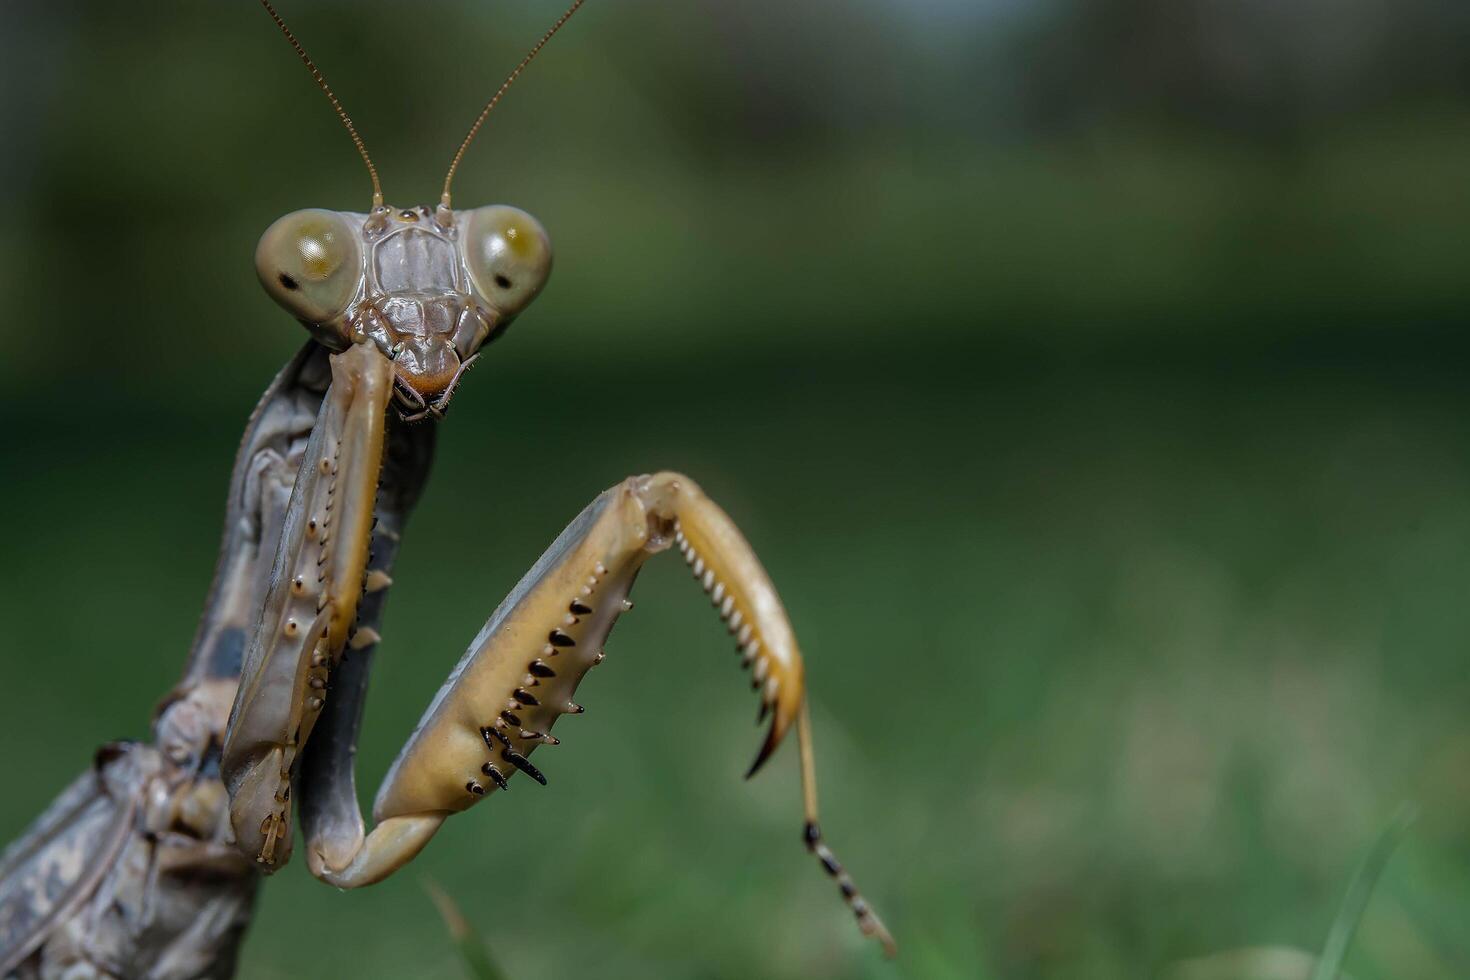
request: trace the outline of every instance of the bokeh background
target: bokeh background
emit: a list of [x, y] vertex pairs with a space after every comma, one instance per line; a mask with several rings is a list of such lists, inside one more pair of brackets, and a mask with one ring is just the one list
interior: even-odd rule
[[[1241, 946], [1319, 948], [1352, 868], [1403, 799], [1424, 810], [1375, 892], [1347, 966], [1358, 979], [1470, 975], [1470, 274], [1470, 8], [1458, 0], [741, 0], [593, 0], [512, 92], [466, 160], [456, 203], [514, 202], [541, 217], [559, 249], [551, 287], [469, 380], [441, 434], [439, 466], [402, 552], [359, 765], [365, 797], [478, 625], [557, 531], [594, 493], [629, 473], [673, 466], [693, 474], [741, 523], [780, 586], [809, 658], [827, 834], [905, 946], [892, 965], [857, 937], [830, 884], [802, 850], [794, 752], [747, 785], [739, 778], [760, 737], [736, 657], [678, 561], [652, 564], [560, 747], [536, 759], [550, 775], [451, 822], [413, 866], [377, 888], [339, 895], [294, 865], [267, 884], [242, 961], [243, 977], [458, 977], [461, 965], [421, 881], [440, 883], [514, 978], [1143, 978]], [[255, 3], [20, 2], [0, 35], [0, 342], [0, 507], [0, 839], [11, 838], [108, 738], [144, 735], [153, 702], [175, 679], [209, 580], [234, 444], [255, 397], [302, 336], [254, 282], [253, 243], [274, 217], [305, 205], [364, 210], [369, 183], [327, 105]], [[433, 202], [447, 157], [483, 100], [560, 8], [541, 2], [402, 3], [283, 0], [283, 10], [336, 87], [374, 152], [392, 203]]]

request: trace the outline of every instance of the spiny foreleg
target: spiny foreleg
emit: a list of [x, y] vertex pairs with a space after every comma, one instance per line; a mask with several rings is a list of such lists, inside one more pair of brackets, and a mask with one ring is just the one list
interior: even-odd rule
[[222, 753], [221, 772], [231, 797], [231, 820], [238, 845], [269, 871], [286, 861], [290, 852], [290, 784], [294, 763], [324, 706], [330, 675], [346, 646], [364, 588], [374, 504], [383, 451], [386, 411], [392, 388], [393, 365], [367, 344], [331, 356], [332, 379], [293, 488], [265, 602], [249, 643]]
[[[864, 934], [878, 939], [890, 957], [896, 953], [896, 941], [821, 836], [818, 814], [813, 741], [804, 685], [804, 669], [788, 620], [772, 584], [749, 545], [726, 514], [701, 494], [691, 494], [675, 520], [675, 538], [678, 548], [734, 638], [744, 666], [752, 670], [752, 685], [762, 696], [761, 718], [781, 701], [783, 691], [800, 704], [795, 710], [805, 819], [803, 841], [837, 883]], [[754, 775], [769, 757], [785, 733], [790, 716], [778, 711], [765, 743], [746, 776]], [[771, 657], [768, 644], [780, 644], [779, 654]], [[755, 619], [749, 610], [760, 608]]]
[[662, 473], [629, 479], [603, 493], [570, 524], [495, 611], [440, 690], [387, 775], [374, 804], [377, 827], [363, 840], [308, 839], [312, 871], [339, 888], [371, 884], [410, 861], [447, 817], [506, 787], [518, 771], [544, 784], [545, 778], [529, 757], [539, 746], [559, 744], [551, 730], [561, 717], [583, 711], [572, 698], [586, 673], [603, 660], [602, 646], [617, 618], [631, 606], [627, 595], [642, 564], [652, 554], [678, 547], [736, 639], [771, 724], [751, 772], [758, 770], [795, 724], [801, 748], [807, 843], [837, 881], [863, 929], [893, 951], [893, 939], [822, 840], [818, 827], [810, 726], [806, 720], [804, 666], [790, 623], [768, 576], [734, 523], [686, 476]]

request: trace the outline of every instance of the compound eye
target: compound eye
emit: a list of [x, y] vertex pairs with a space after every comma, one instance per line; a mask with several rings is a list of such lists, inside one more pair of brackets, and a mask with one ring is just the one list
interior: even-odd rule
[[549, 238], [539, 222], [526, 212], [504, 205], [479, 208], [471, 212], [467, 222], [464, 245], [467, 266], [479, 296], [503, 318], [512, 317], [525, 308], [541, 290], [549, 276], [552, 260]]
[[340, 318], [356, 294], [362, 264], [358, 230], [342, 214], [321, 209], [309, 209], [291, 213], [279, 219], [268, 228], [258, 244], [255, 257], [257, 273], [265, 289], [277, 303], [309, 326], [320, 327]]

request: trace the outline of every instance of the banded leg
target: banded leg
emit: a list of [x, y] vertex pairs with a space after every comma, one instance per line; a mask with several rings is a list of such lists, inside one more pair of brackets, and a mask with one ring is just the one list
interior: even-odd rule
[[837, 883], [844, 899], [853, 913], [863, 934], [877, 939], [882, 945], [887, 955], [893, 957], [897, 952], [896, 941], [875, 911], [857, 889], [850, 875], [824, 841], [818, 817], [813, 741], [808, 706], [804, 700], [798, 722], [798, 739], [800, 754], [805, 821], [803, 837], [808, 850], [816, 856], [824, 869]]
[[[769, 578], [733, 522], [687, 477], [665, 473], [629, 479], [598, 496], [563, 532], [497, 608], [441, 688], [384, 780], [374, 805], [375, 829], [365, 838], [334, 840], [309, 834], [309, 865], [320, 878], [341, 888], [375, 883], [412, 859], [449, 815], [467, 808], [510, 783], [518, 771], [544, 784], [545, 779], [530, 757], [541, 746], [560, 742], [551, 732], [562, 716], [583, 711], [572, 697], [587, 672], [603, 660], [602, 645], [619, 616], [631, 606], [626, 596], [647, 557], [678, 546], [736, 638], [771, 723], [751, 773], [765, 762], [794, 724], [802, 747], [807, 843], [839, 882], [864, 931], [893, 949], [893, 940], [822, 841], [818, 828], [809, 724], [804, 721], [804, 668], [792, 629]], [[317, 789], [303, 782], [302, 796]]]

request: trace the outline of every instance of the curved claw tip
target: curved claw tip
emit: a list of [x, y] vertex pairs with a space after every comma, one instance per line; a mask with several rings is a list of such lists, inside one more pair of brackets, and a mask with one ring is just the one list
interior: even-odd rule
[[750, 779], [761, 769], [771, 756], [781, 740], [777, 726], [774, 721], [757, 756], [745, 775], [745, 779]]
[[795, 722], [802, 699], [800, 685], [787, 683], [783, 688], [781, 697], [763, 698], [757, 724], [763, 723], [769, 715], [770, 725], [766, 737], [754, 761], [744, 777], [748, 779], [757, 773], [783, 741]]

